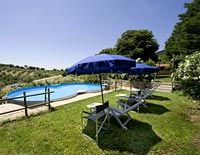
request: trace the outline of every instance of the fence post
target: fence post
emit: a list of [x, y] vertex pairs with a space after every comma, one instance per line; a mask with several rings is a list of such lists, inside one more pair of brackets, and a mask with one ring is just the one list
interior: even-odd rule
[[7, 102], [7, 97], [2, 97], [2, 99], [6, 99], [2, 101], [2, 104], [6, 104]]
[[47, 96], [46, 98], [47, 87], [45, 87], [45, 100], [44, 100], [46, 103]]
[[49, 110], [51, 110], [50, 99], [50, 89], [48, 87], [48, 106]]
[[23, 92], [24, 98], [24, 102], [25, 112], [25, 116], [28, 117], [27, 105], [26, 98], [26, 92]]

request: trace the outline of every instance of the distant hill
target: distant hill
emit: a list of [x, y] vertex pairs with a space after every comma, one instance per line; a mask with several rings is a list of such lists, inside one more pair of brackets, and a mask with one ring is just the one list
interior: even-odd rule
[[58, 69], [50, 70], [46, 70], [43, 68], [36, 67], [32, 66], [26, 66], [28, 65], [22, 66], [17, 66], [10, 64], [0, 64], [0, 90], [3, 86], [18, 83], [29, 83], [35, 80], [39, 79], [53, 76], [60, 75], [63, 73], [63, 70], [56, 70]]
[[156, 54], [159, 56], [163, 55], [165, 52], [165, 50], [160, 50], [162, 51], [158, 51]]

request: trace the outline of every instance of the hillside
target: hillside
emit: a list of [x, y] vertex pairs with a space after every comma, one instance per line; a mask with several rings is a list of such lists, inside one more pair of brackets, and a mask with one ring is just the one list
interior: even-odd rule
[[18, 83], [30, 83], [34, 81], [35, 80], [50, 77], [58, 75], [60, 75], [65, 71], [61, 70], [55, 70], [57, 69], [51, 70], [46, 70], [43, 68], [36, 67], [30, 66], [17, 66], [10, 64], [0, 64], [0, 91], [4, 86], [9, 85], [10, 85]]

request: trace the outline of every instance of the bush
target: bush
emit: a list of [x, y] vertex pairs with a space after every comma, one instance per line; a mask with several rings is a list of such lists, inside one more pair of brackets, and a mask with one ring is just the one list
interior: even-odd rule
[[84, 82], [91, 83], [99, 83], [99, 75], [97, 74], [93, 74], [95, 75], [89, 75], [87, 78], [87, 80], [86, 78]]
[[184, 62], [179, 63], [178, 67], [173, 75], [172, 74], [173, 79], [179, 82], [183, 93], [187, 95], [191, 96], [198, 99], [200, 98], [200, 53], [199, 51], [189, 56], [186, 56]]

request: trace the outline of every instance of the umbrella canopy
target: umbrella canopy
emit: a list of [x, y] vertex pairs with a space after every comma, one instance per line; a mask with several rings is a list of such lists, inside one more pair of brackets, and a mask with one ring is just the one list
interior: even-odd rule
[[102, 54], [98, 55], [95, 55], [87, 57], [84, 59], [76, 63], [69, 68], [68, 67], [67, 74], [75, 74], [79, 75], [86, 74], [107, 73], [128, 73], [130, 72], [130, 68], [135, 66], [135, 60], [119, 55], [109, 54]]
[[[136, 66], [131, 68], [130, 70], [130, 74], [133, 75], [139, 75], [148, 74], [155, 73], [159, 72], [160, 69], [159, 68], [155, 66], [151, 66], [146, 64], [138, 63], [136, 63]], [[131, 83], [130, 81], [130, 92], [132, 92], [132, 88]]]
[[99, 75], [101, 87], [102, 98], [102, 102], [104, 103], [103, 94], [102, 84], [101, 77], [101, 73], [128, 73], [130, 72], [130, 68], [135, 66], [135, 60], [119, 55], [107, 54], [102, 54], [98, 55], [95, 55], [87, 57], [84, 59], [76, 63], [67, 69], [67, 74], [75, 74], [79, 75], [86, 74], [96, 74], [98, 73]]
[[146, 64], [138, 63], [136, 63], [136, 66], [131, 68], [130, 70], [130, 74], [134, 75], [138, 75], [147, 74], [155, 73], [159, 72], [159, 68], [155, 66], [151, 66]]

